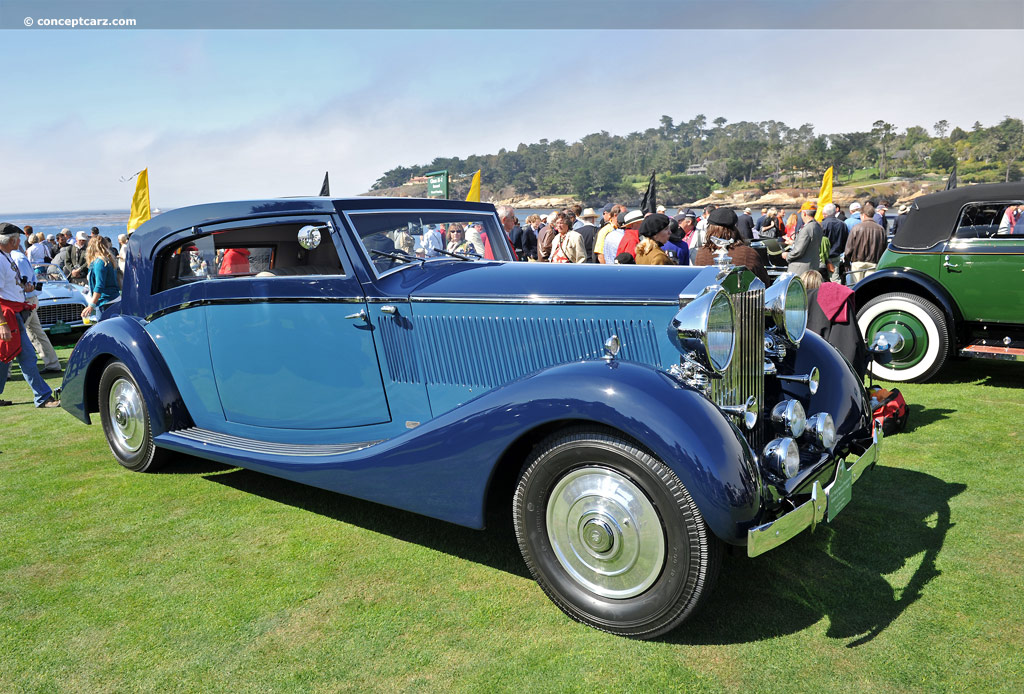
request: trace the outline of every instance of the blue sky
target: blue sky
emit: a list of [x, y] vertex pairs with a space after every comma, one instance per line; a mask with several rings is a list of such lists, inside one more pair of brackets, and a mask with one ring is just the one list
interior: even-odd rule
[[966, 128], [977, 120], [989, 126], [1007, 115], [1024, 116], [1023, 31], [618, 31], [14, 31], [5, 33], [5, 68], [0, 75], [0, 90], [6, 106], [0, 130], [0, 156], [6, 173], [0, 191], [0, 212], [126, 207], [132, 187], [117, 180], [148, 165], [154, 205], [170, 207], [222, 199], [316, 193], [325, 169], [331, 172], [332, 192], [339, 195], [363, 193], [384, 170], [400, 164], [427, 163], [436, 156], [483, 154], [544, 138], [572, 140], [601, 129], [618, 135], [655, 126], [663, 113], [684, 121], [699, 113], [730, 120], [782, 120], [793, 127], [810, 121], [819, 133], [867, 129], [880, 117], [903, 128], [944, 119]]

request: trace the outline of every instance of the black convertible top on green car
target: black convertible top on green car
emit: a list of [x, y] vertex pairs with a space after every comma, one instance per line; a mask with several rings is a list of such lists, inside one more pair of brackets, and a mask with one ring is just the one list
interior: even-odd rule
[[1014, 224], [1024, 213], [1024, 182], [965, 186], [918, 198], [873, 272], [855, 285], [859, 325], [869, 345], [880, 331], [899, 334], [891, 363], [869, 365], [874, 376], [897, 382], [924, 381], [934, 377], [951, 354], [967, 357], [1024, 361], [1024, 221]]

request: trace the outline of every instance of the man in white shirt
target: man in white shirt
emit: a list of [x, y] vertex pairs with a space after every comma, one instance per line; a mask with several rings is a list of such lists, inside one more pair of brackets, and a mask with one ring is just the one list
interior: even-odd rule
[[[20, 340], [20, 352], [16, 357], [21, 368], [23, 376], [33, 391], [35, 406], [41, 408], [59, 407], [59, 402], [52, 397], [52, 391], [39, 372], [36, 362], [36, 353], [24, 329], [24, 325], [19, 313], [8, 306], [0, 314], [0, 341], [9, 343], [16, 339]], [[24, 293], [28, 285], [21, 282], [19, 270], [10, 253], [20, 246], [21, 229], [7, 223], [0, 223], [0, 300], [21, 305], [24, 301]], [[3, 392], [9, 370], [9, 362], [0, 361], [0, 395]], [[0, 407], [12, 405], [12, 401], [0, 399]], [[16, 321], [13, 325], [9, 321]]]
[[45, 242], [45, 240], [41, 234], [34, 236], [35, 241], [28, 248], [26, 254], [29, 261], [34, 264], [47, 262], [48, 258], [52, 258], [49, 247]]
[[444, 249], [444, 243], [442, 235], [435, 225], [424, 225], [421, 243], [425, 257], [432, 257], [440, 255], [437, 249]]
[[25, 303], [32, 305], [32, 310], [25, 312], [21, 316], [27, 333], [38, 356], [43, 356], [44, 366], [40, 373], [61, 373], [60, 362], [48, 337], [41, 325], [37, 314], [38, 302], [38, 293], [35, 289], [35, 273], [29, 258], [19, 248], [12, 251], [10, 255], [18, 266], [20, 276], [29, 278], [30, 284], [25, 293]]

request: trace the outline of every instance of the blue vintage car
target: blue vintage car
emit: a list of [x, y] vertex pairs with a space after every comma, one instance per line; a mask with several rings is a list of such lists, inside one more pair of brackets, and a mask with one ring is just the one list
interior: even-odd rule
[[68, 333], [74, 328], [82, 328], [86, 326], [81, 317], [81, 312], [88, 304], [87, 294], [88, 290], [85, 286], [70, 282], [58, 265], [50, 263], [34, 263], [33, 267], [36, 283], [40, 286], [38, 298], [37, 314], [42, 328], [52, 334]]
[[67, 365], [61, 404], [84, 423], [97, 411], [114, 457], [129, 470], [147, 471], [176, 454], [192, 454], [479, 529], [493, 509], [511, 514], [524, 558], [542, 588], [567, 615], [600, 629], [637, 638], [657, 637], [684, 621], [710, 592], [724, 551], [732, 546], [754, 557], [835, 516], [852, 497], [852, 484], [879, 458], [862, 381], [843, 358], [817, 335], [805, 333], [806, 295], [799, 279], [783, 275], [768, 290], [746, 270], [737, 268], [570, 265], [512, 262], [513, 251], [491, 205], [441, 200], [313, 198], [208, 204], [171, 211], [144, 224], [130, 237], [123, 295], [79, 342]]

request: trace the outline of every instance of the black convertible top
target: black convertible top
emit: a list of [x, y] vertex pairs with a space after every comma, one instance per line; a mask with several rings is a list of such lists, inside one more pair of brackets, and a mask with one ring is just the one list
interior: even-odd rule
[[911, 250], [928, 249], [950, 238], [962, 207], [968, 203], [993, 201], [994, 202], [1024, 201], [1024, 182], [1011, 183], [986, 184], [965, 186], [920, 197], [913, 201], [912, 208], [907, 218], [899, 227], [892, 243], [895, 248]]

